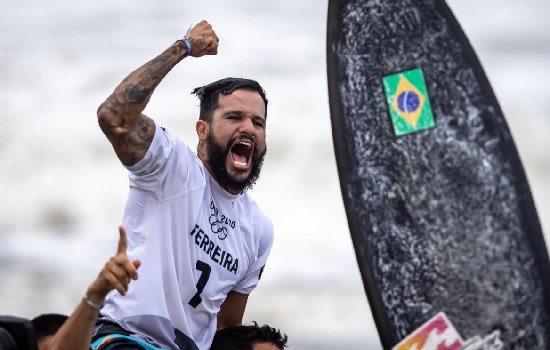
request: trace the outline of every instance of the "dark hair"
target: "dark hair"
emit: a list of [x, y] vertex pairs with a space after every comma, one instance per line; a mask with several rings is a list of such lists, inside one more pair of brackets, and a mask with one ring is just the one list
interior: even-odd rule
[[227, 328], [218, 330], [215, 334], [210, 350], [252, 350], [254, 344], [266, 342], [274, 344], [281, 350], [283, 350], [286, 345], [288, 338], [286, 334], [283, 336], [279, 330], [266, 325], [259, 327], [257, 323], [255, 322], [251, 325], [245, 325]]
[[34, 328], [37, 341], [39, 341], [44, 337], [57, 334], [57, 332], [68, 318], [68, 316], [59, 314], [49, 313], [51, 314], [43, 314], [36, 317], [32, 320], [33, 328]]
[[215, 109], [218, 108], [219, 94], [228, 95], [232, 94], [236, 89], [243, 89], [257, 92], [262, 98], [265, 104], [266, 116], [267, 118], [267, 109], [268, 101], [265, 92], [258, 82], [253, 80], [241, 78], [229, 78], [219, 80], [204, 86], [195, 88], [191, 93], [195, 95], [200, 99], [200, 114], [199, 119], [206, 121], [210, 123]]

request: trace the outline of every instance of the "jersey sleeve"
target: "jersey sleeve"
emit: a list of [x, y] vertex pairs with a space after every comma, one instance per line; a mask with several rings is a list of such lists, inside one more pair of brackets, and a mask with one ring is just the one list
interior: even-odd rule
[[134, 165], [126, 167], [129, 172], [130, 187], [132, 187], [155, 193], [159, 198], [163, 197], [162, 193], [164, 187], [176, 187], [171, 183], [176, 182], [180, 185], [184, 185], [187, 181], [189, 169], [190, 156], [192, 152], [184, 142], [173, 135], [166, 129], [159, 126], [155, 122], [155, 134], [152, 142], [143, 159]]
[[239, 281], [233, 289], [233, 291], [244, 294], [250, 294], [256, 287], [261, 277], [269, 254], [273, 244], [274, 235], [273, 232], [273, 225], [266, 217], [264, 228], [259, 240], [258, 254], [243, 278]]

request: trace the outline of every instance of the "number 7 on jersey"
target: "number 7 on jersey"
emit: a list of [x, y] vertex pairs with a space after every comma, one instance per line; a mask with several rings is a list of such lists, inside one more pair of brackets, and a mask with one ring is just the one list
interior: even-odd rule
[[196, 285], [197, 292], [196, 293], [189, 302], [188, 304], [195, 308], [203, 301], [200, 295], [204, 289], [208, 281], [211, 271], [211, 267], [206, 263], [202, 261], [198, 260], [196, 263], [196, 269], [202, 272]]

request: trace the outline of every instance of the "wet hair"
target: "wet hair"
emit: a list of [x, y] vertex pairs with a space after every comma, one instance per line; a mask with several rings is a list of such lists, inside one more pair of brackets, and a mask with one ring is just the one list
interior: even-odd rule
[[278, 347], [281, 350], [285, 349], [288, 338], [286, 334], [283, 336], [279, 330], [266, 325], [260, 327], [255, 321], [253, 324], [233, 327], [218, 330], [215, 334], [210, 350], [252, 350], [254, 345], [258, 343], [271, 343]]
[[43, 314], [36, 317], [32, 320], [33, 327], [35, 331], [36, 340], [39, 341], [43, 338], [48, 336], [55, 335], [57, 332], [68, 318], [68, 316], [60, 314], [51, 313], [49, 314]]
[[218, 108], [219, 104], [219, 94], [228, 95], [232, 94], [236, 89], [242, 89], [257, 92], [262, 98], [265, 104], [266, 118], [267, 116], [267, 108], [268, 102], [265, 92], [258, 82], [253, 80], [241, 78], [230, 78], [225, 78], [204, 86], [195, 88], [191, 93], [198, 97], [200, 101], [200, 112], [199, 119], [210, 123], [211, 121], [214, 110]]

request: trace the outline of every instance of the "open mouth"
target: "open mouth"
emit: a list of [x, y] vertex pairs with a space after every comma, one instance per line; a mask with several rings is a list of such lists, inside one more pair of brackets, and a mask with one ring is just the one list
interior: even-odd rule
[[251, 141], [247, 140], [242, 140], [237, 142], [232, 146], [231, 151], [231, 158], [235, 166], [236, 167], [242, 169], [247, 169], [249, 166], [251, 158], [253, 151], [253, 145]]

